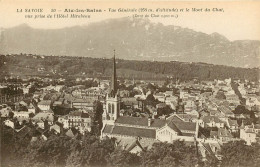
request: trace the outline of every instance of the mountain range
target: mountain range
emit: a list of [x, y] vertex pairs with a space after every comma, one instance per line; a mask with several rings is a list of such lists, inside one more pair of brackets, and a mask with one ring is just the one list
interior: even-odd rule
[[196, 62], [201, 62], [220, 65], [224, 65], [247, 68], [260, 66], [260, 41], [254, 40], [241, 40], [231, 41], [219, 33], [208, 34], [190, 29], [172, 25], [164, 25], [160, 23], [154, 23], [148, 20], [144, 19], [119, 18], [117, 19], [111, 19], [82, 26], [76, 26], [57, 29], [36, 29], [24, 24], [10, 28], [0, 28], [0, 54], [17, 54], [24, 53], [28, 54], [70, 56], [101, 58], [111, 58], [113, 55], [113, 51], [115, 48], [117, 57], [121, 59], [138, 60], [169, 61]]

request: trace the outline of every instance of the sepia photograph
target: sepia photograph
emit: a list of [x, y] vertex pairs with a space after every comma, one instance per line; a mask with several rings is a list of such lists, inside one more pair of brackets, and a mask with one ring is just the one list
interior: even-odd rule
[[221, 1], [205, 0], [190, 1], [162, 0], [45, 0], [0, 0], [0, 167], [152, 167], [260, 167], [260, 1], [232, 0]]

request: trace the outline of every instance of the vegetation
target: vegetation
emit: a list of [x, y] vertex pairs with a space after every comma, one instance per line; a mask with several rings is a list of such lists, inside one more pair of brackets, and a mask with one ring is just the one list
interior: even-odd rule
[[225, 167], [246, 166], [254, 167], [259, 166], [260, 162], [260, 145], [258, 144], [253, 145], [251, 146], [245, 145], [245, 142], [241, 141], [237, 141], [235, 142], [230, 142], [223, 145], [221, 149], [221, 153], [223, 157], [222, 160], [222, 164], [221, 166]]
[[88, 133], [83, 136], [81, 140], [68, 137], [64, 135], [52, 135], [46, 141], [42, 139], [37, 140], [37, 142], [31, 142], [31, 137], [35, 135], [35, 133], [31, 133], [26, 137], [22, 137], [16, 134], [11, 128], [4, 126], [2, 136], [2, 143], [1, 152], [3, 157], [2, 162], [2, 166], [51, 166], [65, 166], [69, 167], [80, 166], [152, 166], [156, 165], [167, 166], [171, 164], [175, 164], [175, 166], [190, 166], [191, 164], [195, 164], [200, 160], [197, 156], [195, 146], [186, 146], [184, 142], [180, 141], [177, 141], [172, 144], [166, 143], [157, 143], [153, 145], [151, 149], [141, 152], [140, 156], [120, 149], [119, 147], [115, 147], [115, 138], [101, 140], [97, 137]]
[[165, 143], [155, 143], [151, 149], [141, 153], [141, 162], [142, 166], [152, 167], [155, 166], [163, 166], [167, 167], [174, 166], [194, 166], [194, 165], [199, 163], [200, 159], [196, 151], [196, 150], [195, 146], [191, 146], [185, 145], [184, 141], [176, 141], [172, 143], [174, 144]]
[[[65, 167], [98, 166], [116, 166], [120, 167], [131, 166], [144, 166], [148, 167], [159, 166], [166, 167], [170, 166], [183, 167], [195, 166], [196, 164], [199, 166], [217, 166], [218, 163], [215, 157], [207, 157], [208, 161], [205, 163], [201, 162], [202, 158], [193, 144], [189, 145], [182, 141], [175, 141], [172, 143], [154, 143], [152, 147], [148, 150], [146, 149], [139, 154], [134, 154], [116, 147], [116, 139], [112, 138], [108, 138], [101, 140], [93, 134], [87, 133], [80, 138], [71, 138], [63, 134], [57, 135], [52, 134], [47, 140], [39, 139], [36, 141], [31, 141], [32, 137], [39, 135], [36, 129], [31, 126], [27, 125], [30, 131], [26, 135], [16, 132], [11, 128], [5, 126], [1, 127], [1, 165], [10, 167], [19, 166], [24, 167], [28, 166], [37, 167], [43, 167], [47, 166], [52, 167], [56, 166]], [[248, 146], [242, 141], [228, 142], [222, 146], [220, 154], [222, 155], [222, 159], [221, 166], [226, 167], [245, 166], [256, 167], [260, 162], [260, 144], [253, 144], [252, 146]]]
[[[66, 57], [44, 56], [44, 59], [40, 56], [26, 55], [11, 55], [10, 56], [0, 55], [0, 76], [16, 75], [23, 76], [27, 75], [42, 76], [50, 76], [58, 78], [63, 77], [73, 77], [71, 78], [88, 76], [103, 77], [109, 77], [112, 71], [112, 65], [111, 61], [107, 59], [96, 58]], [[201, 63], [164, 62], [159, 62], [124, 60], [117, 60], [118, 76], [120, 77], [132, 79], [132, 78], [141, 79], [161, 79], [172, 75], [174, 80], [178, 79], [182, 81], [190, 80], [194, 78], [197, 78], [201, 80], [207, 80], [231, 78], [254, 80], [258, 80], [259, 69], [255, 68], [251, 69], [230, 67], [228, 66], [216, 65]], [[37, 70], [42, 67], [44, 71]]]

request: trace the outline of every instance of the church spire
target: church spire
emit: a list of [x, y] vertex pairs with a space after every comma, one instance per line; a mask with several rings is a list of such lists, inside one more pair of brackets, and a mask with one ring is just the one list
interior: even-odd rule
[[111, 96], [115, 97], [115, 96], [117, 92], [117, 84], [116, 69], [116, 63], [115, 54], [115, 50], [114, 50], [113, 65], [113, 72], [111, 80], [111, 85], [110, 90], [111, 88]]

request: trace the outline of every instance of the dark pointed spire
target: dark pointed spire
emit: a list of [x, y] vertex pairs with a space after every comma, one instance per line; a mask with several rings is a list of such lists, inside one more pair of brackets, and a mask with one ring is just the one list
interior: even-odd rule
[[111, 88], [111, 96], [115, 97], [115, 96], [117, 92], [117, 84], [116, 69], [116, 63], [115, 54], [115, 50], [114, 50], [113, 65], [113, 72], [111, 80], [111, 85], [110, 90]]

